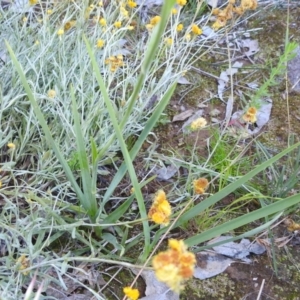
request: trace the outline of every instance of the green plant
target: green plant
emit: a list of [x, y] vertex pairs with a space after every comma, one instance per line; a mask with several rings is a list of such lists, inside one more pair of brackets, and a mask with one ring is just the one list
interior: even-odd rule
[[[28, 18], [12, 9], [3, 13], [3, 24], [8, 25], [6, 30], [0, 30], [1, 39], [6, 39], [6, 44], [11, 60], [7, 58], [0, 71], [6, 75], [1, 84], [1, 160], [3, 208], [1, 212], [1, 240], [5, 254], [0, 260], [0, 292], [8, 299], [20, 299], [22, 291], [19, 287], [30, 285], [29, 274], [37, 273], [38, 283], [44, 281], [43, 287], [65, 287], [67, 280], [71, 279], [90, 292], [95, 299], [104, 299], [101, 288], [84, 284], [91, 278], [78, 279], [76, 274], [86, 274], [88, 268], [104, 264], [136, 267], [136, 261], [146, 262], [170, 230], [195, 219], [200, 214], [207, 214], [208, 209], [237, 188], [246, 189], [250, 197], [251, 193], [260, 196], [248, 182], [254, 176], [271, 165], [284, 154], [296, 149], [297, 145], [270, 159], [243, 176], [233, 167], [234, 158], [228, 162], [224, 152], [225, 144], [216, 145], [215, 170], [208, 164], [202, 165], [187, 161], [175, 162], [189, 170], [189, 174], [181, 182], [182, 186], [174, 188], [178, 195], [173, 201], [182, 201], [169, 227], [159, 229], [147, 220], [147, 203], [141, 190], [154, 179], [146, 171], [140, 176], [134, 162], [149, 134], [158, 123], [176, 88], [176, 82], [189, 68], [191, 64], [216, 42], [215, 36], [202, 39], [191, 30], [191, 24], [186, 21], [188, 28], [180, 33], [177, 29], [182, 15], [169, 15], [175, 1], [165, 1], [159, 24], [147, 32], [139, 25], [138, 12], [132, 9], [126, 18], [119, 6], [119, 1], [110, 1], [106, 7], [90, 5], [89, 1], [58, 2], [56, 7], [47, 2], [45, 8], [41, 7], [40, 19]], [[270, 211], [261, 209], [251, 214], [249, 218], [232, 220], [187, 240], [189, 245], [195, 245], [215, 235], [237, 227], [268, 214], [275, 220], [274, 214], [298, 202], [294, 196], [285, 202], [279, 201], [270, 206]], [[214, 179], [221, 178], [224, 184], [218, 193], [210, 195], [201, 203], [189, 206], [199, 198], [192, 193], [191, 184], [196, 174], [204, 174]], [[270, 225], [271, 220], [256, 230], [244, 234], [253, 234]], [[130, 31], [134, 20], [139, 26], [136, 34]], [[219, 168], [217, 161], [223, 157], [226, 166]], [[105, 178], [107, 186], [99, 188], [98, 183]], [[152, 97], [157, 97], [158, 101], [149, 107]], [[7, 143], [13, 143], [15, 147], [7, 150]], [[196, 9], [202, 13], [202, 1]], [[127, 193], [132, 185], [135, 194]], [[122, 22], [121, 29], [114, 22]], [[198, 25], [206, 23], [207, 16]], [[224, 173], [227, 167], [229, 174]], [[137, 229], [132, 227], [141, 224]]]

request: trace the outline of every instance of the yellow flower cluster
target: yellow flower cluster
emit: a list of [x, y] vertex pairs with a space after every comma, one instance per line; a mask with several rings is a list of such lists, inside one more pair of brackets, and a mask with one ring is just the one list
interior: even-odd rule
[[127, 3], [127, 5], [131, 8], [135, 8], [137, 5], [137, 3], [133, 1], [129, 0]]
[[198, 118], [191, 123], [190, 128], [193, 130], [195, 130], [205, 127], [207, 123], [206, 119], [202, 117]]
[[203, 194], [207, 188], [209, 184], [208, 180], [205, 178], [200, 178], [195, 180], [194, 179], [193, 184], [195, 194]]
[[102, 48], [104, 46], [105, 42], [104, 40], [100, 39], [98, 39], [96, 45], [97, 48]]
[[9, 149], [15, 149], [16, 147], [17, 146], [13, 143], [8, 143], [7, 146]]
[[165, 42], [167, 46], [171, 46], [173, 43], [173, 39], [171, 38], [167, 38], [166, 37]]
[[203, 33], [202, 29], [199, 28], [196, 24], [192, 24], [192, 29], [191, 30], [194, 35], [201, 35]]
[[257, 116], [256, 118], [257, 113], [257, 109], [255, 107], [251, 107], [249, 108], [248, 108], [247, 112], [242, 116], [243, 120], [247, 122], [254, 123], [257, 121]]
[[185, 6], [187, 2], [187, 0], [177, 0], [177, 4], [180, 6]]
[[61, 36], [62, 35], [64, 34], [64, 29], [60, 28], [62, 29], [60, 29], [57, 31], [57, 35]]
[[212, 28], [216, 30], [220, 28], [225, 26], [228, 20], [232, 19], [234, 13], [241, 15], [245, 13], [245, 11], [250, 10], [255, 10], [257, 7], [257, 0], [241, 0], [240, 5], [241, 6], [234, 6], [235, 4], [235, 0], [229, 0], [229, 2], [227, 6], [223, 9], [222, 10], [217, 8], [212, 11], [213, 14], [217, 16], [217, 20], [215, 22], [212, 26]]
[[76, 21], [75, 20], [71, 20], [71, 21], [66, 22], [64, 26], [64, 31], [67, 31], [76, 25]]
[[30, 262], [26, 255], [24, 254], [23, 254], [17, 259], [16, 263], [18, 266], [18, 270], [22, 272], [25, 276], [26, 275], [30, 272], [28, 271], [22, 271], [25, 269], [29, 267], [30, 266]]
[[287, 227], [287, 229], [291, 232], [297, 231], [300, 230], [300, 224], [298, 223], [297, 223], [290, 218], [289, 218], [285, 220], [284, 223]]
[[99, 20], [99, 24], [104, 27], [105, 27], [107, 23], [105, 19], [106, 18], [100, 18]]
[[48, 90], [47, 94], [49, 98], [55, 98], [56, 96], [56, 91], [52, 89]]
[[110, 70], [113, 72], [115, 72], [119, 67], [124, 66], [123, 57], [124, 56], [120, 54], [120, 55], [115, 56], [111, 56], [105, 60], [105, 63], [109, 65], [110, 65]]
[[128, 297], [129, 300], [137, 300], [139, 297], [139, 291], [136, 289], [134, 289], [130, 287], [124, 287], [123, 290], [124, 294]]
[[182, 25], [184, 24], [179, 23], [181, 24], [178, 24], [176, 28], [177, 32], [178, 32], [182, 31], [184, 26]]
[[116, 21], [114, 24], [115, 27], [117, 28], [121, 28], [122, 24], [122, 22], [120, 21]]
[[146, 24], [146, 27], [149, 31], [153, 29], [155, 25], [156, 25], [160, 22], [161, 18], [160, 16], [154, 16], [154, 17], [150, 19], [150, 23]]
[[172, 212], [170, 203], [168, 201], [165, 193], [163, 190], [159, 190], [156, 194], [152, 205], [148, 213], [148, 216], [150, 220], [157, 224], [161, 224], [166, 226], [169, 224], [170, 220], [170, 216]]
[[182, 240], [169, 239], [168, 244], [169, 250], [161, 252], [153, 258], [152, 263], [156, 276], [159, 281], [163, 282], [169, 286], [175, 292], [179, 293], [184, 287], [183, 283], [185, 281], [193, 276], [196, 259], [194, 254], [188, 251], [186, 246]]

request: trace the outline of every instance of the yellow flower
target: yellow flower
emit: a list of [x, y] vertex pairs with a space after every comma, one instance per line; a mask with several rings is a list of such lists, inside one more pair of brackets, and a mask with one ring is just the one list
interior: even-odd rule
[[190, 126], [192, 130], [194, 130], [205, 127], [207, 123], [206, 119], [202, 117], [198, 118], [192, 122]]
[[48, 90], [47, 94], [49, 98], [54, 98], [56, 95], [56, 91], [52, 89]]
[[257, 113], [257, 109], [254, 107], [250, 107], [249, 109], [248, 107], [247, 113], [249, 114], [256, 115]]
[[182, 25], [184, 24], [179, 23], [181, 24], [178, 24], [176, 28], [177, 32], [178, 32], [182, 31], [184, 26]]
[[98, 42], [96, 44], [97, 48], [102, 48], [103, 47], [105, 42], [103, 41], [105, 40], [100, 39], [96, 41]]
[[188, 0], [177, 0], [177, 4], [181, 6], [182, 6], [186, 5], [187, 1]]
[[192, 30], [193, 34], [197, 35], [201, 35], [203, 33], [202, 29], [199, 28], [196, 24], [192, 24]]
[[234, 12], [239, 15], [245, 14], [243, 13], [245, 12], [244, 9], [242, 7], [233, 7], [233, 12]]
[[227, 22], [227, 19], [225, 18], [218, 18], [214, 23], [212, 26], [213, 29], [216, 30], [217, 30], [225, 26]]
[[66, 22], [66, 24], [64, 26], [64, 31], [68, 31], [70, 29], [75, 26], [76, 22], [75, 20], [73, 20]]
[[122, 25], [121, 21], [116, 21], [114, 24], [114, 25], [116, 28], [120, 28]]
[[154, 223], [163, 225], [167, 226], [169, 224], [170, 220], [169, 218], [172, 212], [170, 203], [168, 201], [165, 193], [163, 190], [159, 190], [156, 194], [152, 205], [148, 213], [148, 216]]
[[257, 5], [257, 0], [242, 0], [241, 3], [241, 7], [243, 10], [247, 10], [249, 9], [254, 10], [256, 9], [258, 4]]
[[120, 7], [120, 12], [123, 17], [127, 18], [129, 14], [128, 12], [124, 7]]
[[191, 39], [191, 34], [186, 34], [185, 37], [185, 38], [188, 43]]
[[179, 11], [175, 8], [172, 9], [172, 14], [176, 15], [178, 12]]
[[62, 35], [64, 34], [64, 29], [60, 29], [57, 31], [57, 35], [61, 36]]
[[161, 18], [160, 16], [156, 16], [150, 19], [150, 24], [154, 26], [158, 24], [160, 22]]
[[7, 146], [9, 149], [15, 149], [16, 147], [17, 146], [13, 143], [8, 143]]
[[209, 184], [208, 180], [205, 178], [200, 178], [195, 180], [194, 179], [193, 184], [195, 194], [203, 194], [208, 186]]
[[102, 17], [99, 21], [99, 24], [104, 27], [105, 25], [106, 27], [106, 23], [107, 24], [105, 19], [103, 18]]
[[178, 293], [184, 288], [183, 283], [188, 279], [193, 276], [196, 259], [194, 254], [188, 251], [186, 246], [182, 240], [169, 239], [168, 244], [169, 248], [167, 251], [161, 252], [153, 258], [152, 263], [156, 276], [159, 281], [163, 282], [169, 286], [172, 290]]
[[173, 42], [172, 38], [166, 38], [165, 41], [167, 45], [167, 46], [171, 46], [173, 43]]
[[121, 55], [117, 55], [116, 57], [112, 56], [106, 59], [105, 62], [105, 63], [110, 65], [110, 69], [113, 73], [114, 72], [120, 67], [124, 65], [123, 60], [123, 56]]
[[137, 3], [133, 1], [129, 0], [127, 3], [127, 5], [131, 8], [135, 8], [137, 5]]
[[213, 16], [214, 15], [218, 15], [220, 11], [220, 9], [218, 8], [214, 8], [212, 11]]
[[[17, 259], [16, 263], [18, 266], [18, 270], [21, 271], [22, 271], [30, 266], [30, 262], [28, 258], [27, 258], [25, 254], [23, 254]], [[28, 271], [24, 272], [21, 272], [25, 275], [26, 275], [30, 272]]]
[[38, 0], [29, 0], [29, 4], [32, 5], [34, 5], [38, 3]]
[[135, 27], [131, 25], [130, 25], [126, 27], [128, 30], [134, 30]]
[[152, 30], [154, 26], [151, 24], [146, 24], [146, 28], [149, 32], [150, 31]]
[[248, 108], [247, 112], [242, 116], [244, 117], [242, 117], [244, 121], [254, 123], [257, 121], [257, 116], [256, 118], [257, 113], [257, 109], [255, 107], [252, 107]]
[[53, 12], [53, 10], [49, 9], [46, 11], [47, 15], [51, 15]]
[[130, 287], [124, 287], [123, 290], [124, 294], [130, 299], [128, 300], [137, 300], [139, 297], [139, 293], [138, 289], [134, 289]]
[[244, 114], [242, 118], [243, 118], [243, 120], [247, 122], [254, 123], [257, 121], [256, 115], [252, 115], [252, 114], [247, 113], [245, 114]]

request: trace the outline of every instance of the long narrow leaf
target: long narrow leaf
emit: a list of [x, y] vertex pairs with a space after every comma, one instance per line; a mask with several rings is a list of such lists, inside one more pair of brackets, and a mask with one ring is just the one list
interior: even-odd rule
[[72, 111], [74, 121], [74, 127], [76, 140], [77, 150], [80, 168], [83, 190], [84, 195], [81, 203], [86, 210], [92, 222], [96, 222], [95, 221], [96, 214], [98, 209], [95, 194], [96, 196], [96, 190], [92, 191], [92, 179], [90, 173], [90, 168], [88, 158], [86, 151], [85, 142], [82, 131], [81, 127], [80, 118], [77, 105], [75, 98], [74, 91], [73, 87], [71, 86]]
[[[147, 122], [137, 141], [135, 143], [130, 152], [130, 156], [133, 161], [146, 139], [150, 132], [153, 128], [157, 122], [165, 108], [169, 102], [174, 92], [176, 87], [176, 82], [167, 90], [163, 97], [160, 101], [157, 107]], [[120, 167], [113, 180], [107, 190], [103, 198], [102, 206], [107, 202], [115, 189], [124, 176], [127, 170], [125, 161]]]
[[[202, 250], [207, 249], [224, 244], [233, 241], [241, 239], [247, 237], [251, 237], [256, 235], [264, 230], [268, 229], [273, 223], [279, 219], [282, 214], [283, 213], [279, 213], [269, 221], [255, 228], [244, 233], [222, 241], [216, 243], [210, 244], [205, 245], [200, 247], [194, 248], [194, 252], [197, 252]], [[193, 244], [193, 242], [194, 242], [191, 237], [190, 239], [185, 240], [185, 243], [189, 246], [193, 246], [197, 244]], [[218, 235], [214, 235], [215, 238]], [[191, 242], [192, 244], [188, 244]]]
[[210, 229], [206, 231], [199, 235], [190, 238], [185, 241], [191, 246], [194, 245], [199, 244], [212, 238], [234, 229], [254, 221], [284, 210], [290, 207], [300, 203], [300, 195], [297, 194], [261, 208], [252, 212], [239, 217], [220, 225]]

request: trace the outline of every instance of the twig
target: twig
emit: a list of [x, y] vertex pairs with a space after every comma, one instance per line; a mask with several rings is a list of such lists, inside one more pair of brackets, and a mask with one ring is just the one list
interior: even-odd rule
[[220, 78], [214, 75], [200, 69], [196, 68], [192, 66], [190, 68], [195, 71], [206, 76], [213, 78], [217, 80], [221, 79]]
[[259, 300], [261, 296], [265, 281], [265, 279], [263, 279], [262, 282], [258, 295], [256, 300]]

